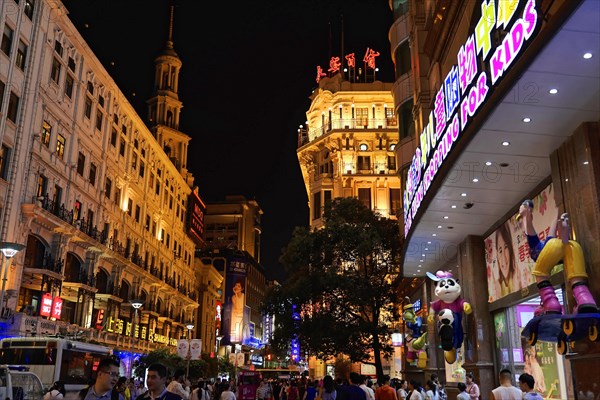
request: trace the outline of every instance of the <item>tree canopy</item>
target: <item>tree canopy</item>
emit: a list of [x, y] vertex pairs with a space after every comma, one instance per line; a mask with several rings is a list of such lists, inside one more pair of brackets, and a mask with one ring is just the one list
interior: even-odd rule
[[338, 198], [326, 204], [324, 211], [324, 226], [319, 229], [296, 228], [291, 240], [284, 250], [280, 260], [287, 270], [289, 278], [282, 286], [276, 286], [268, 293], [264, 311], [275, 316], [275, 329], [271, 347], [284, 352], [294, 336], [300, 341], [301, 351], [325, 359], [343, 353], [353, 361], [375, 364], [378, 377], [383, 375], [382, 356], [390, 356], [393, 350], [390, 344], [390, 328], [393, 318], [396, 293], [392, 283], [399, 271], [400, 240], [398, 221], [384, 218], [372, 211], [355, 198]]
[[[134, 366], [134, 370], [136, 375], [141, 377], [145, 376], [146, 369], [153, 363], [160, 363], [166, 366], [170, 375], [179, 369], [186, 370], [188, 362], [167, 348], [160, 348], [140, 356], [139, 360]], [[217, 376], [217, 359], [209, 359], [208, 355], [203, 353], [201, 360], [190, 360], [189, 379], [196, 380], [201, 377], [213, 376]]]

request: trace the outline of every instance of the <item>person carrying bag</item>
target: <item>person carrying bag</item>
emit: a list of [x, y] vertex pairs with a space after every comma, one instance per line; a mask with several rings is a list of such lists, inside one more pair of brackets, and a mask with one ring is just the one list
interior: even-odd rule
[[63, 381], [56, 381], [47, 393], [43, 396], [43, 400], [63, 400], [66, 392]]

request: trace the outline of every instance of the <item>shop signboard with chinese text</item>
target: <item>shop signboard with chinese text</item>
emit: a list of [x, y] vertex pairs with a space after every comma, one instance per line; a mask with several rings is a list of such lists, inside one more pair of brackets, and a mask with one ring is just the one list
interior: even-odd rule
[[[499, 85], [500, 79], [515, 62], [537, 32], [539, 20], [536, 7], [536, 0], [508, 0], [504, 1], [484, 0], [481, 4], [481, 16], [476, 25], [474, 31], [460, 48], [457, 55], [457, 63], [450, 69], [434, 97], [433, 110], [429, 115], [428, 122], [419, 138], [420, 146], [415, 152], [407, 175], [403, 197], [405, 237], [409, 234], [413, 220], [437, 173], [461, 134], [472, 120], [493, 89]], [[502, 42], [495, 44], [492, 39], [505, 31]]]

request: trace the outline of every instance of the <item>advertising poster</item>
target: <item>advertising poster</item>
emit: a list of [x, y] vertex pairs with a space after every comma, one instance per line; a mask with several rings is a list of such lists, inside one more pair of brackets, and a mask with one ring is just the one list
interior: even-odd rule
[[[545, 399], [560, 399], [565, 398], [566, 390], [560, 369], [562, 369], [562, 356], [558, 355], [556, 348], [556, 343], [552, 342], [538, 341], [534, 346], [530, 346], [525, 338], [521, 338], [521, 344], [524, 361], [523, 372], [531, 374], [535, 380], [535, 384], [534, 389]], [[517, 308], [518, 323], [520, 332], [532, 316], [536, 306], [520, 305]]]
[[179, 339], [178, 341], [177, 350], [177, 354], [182, 358], [187, 359], [189, 353], [190, 345], [189, 341], [186, 339]]
[[242, 342], [243, 329], [245, 325], [244, 320], [246, 279], [247, 273], [247, 266], [246, 261], [238, 259], [231, 259], [227, 266], [225, 280], [225, 295], [224, 310], [223, 331], [225, 344], [240, 343]]
[[[522, 227], [522, 221], [517, 217], [518, 212], [485, 239], [485, 251], [488, 283], [489, 303], [493, 302], [507, 295], [527, 287], [535, 282], [532, 272], [535, 262], [529, 257], [529, 249], [526, 236]], [[558, 219], [558, 209], [555, 202], [553, 186], [551, 184], [532, 200], [534, 204], [533, 215], [533, 224], [541, 240], [545, 240], [550, 233], [550, 227], [554, 220]], [[552, 273], [558, 272], [561, 268], [556, 268]]]
[[510, 343], [509, 330], [507, 326], [506, 316], [504, 312], [500, 312], [495, 314], [494, 315], [494, 321], [495, 343], [496, 351], [500, 364], [500, 368], [511, 368], [510, 351], [512, 348]]
[[202, 340], [200, 339], [192, 339], [190, 342], [190, 356], [191, 360], [200, 360], [201, 358], [202, 346]]

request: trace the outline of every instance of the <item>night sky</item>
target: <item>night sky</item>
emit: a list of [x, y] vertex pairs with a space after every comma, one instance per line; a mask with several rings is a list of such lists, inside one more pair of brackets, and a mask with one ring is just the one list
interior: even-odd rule
[[[224, 200], [224, 196], [241, 194], [256, 200], [264, 212], [262, 223], [262, 262], [270, 279], [285, 279], [278, 260], [282, 248], [289, 242], [294, 226], [308, 226], [308, 200], [296, 154], [298, 125], [304, 124], [306, 111], [310, 104], [309, 96], [316, 85], [316, 65], [327, 69], [330, 56], [340, 56], [343, 30], [344, 54], [354, 52], [359, 66], [368, 46], [381, 53], [377, 59], [378, 79], [392, 83], [394, 75], [388, 36], [393, 17], [386, 0], [307, 0], [227, 1], [175, 0], [173, 41], [175, 50], [183, 63], [180, 75], [179, 99], [184, 103], [179, 129], [192, 137], [189, 153], [189, 169], [194, 175], [201, 197], [207, 202]], [[151, 95], [154, 70], [153, 60], [164, 48], [168, 33], [170, 0], [63, 0], [72, 21], [142, 118], [146, 121], [147, 113], [145, 102]]]

